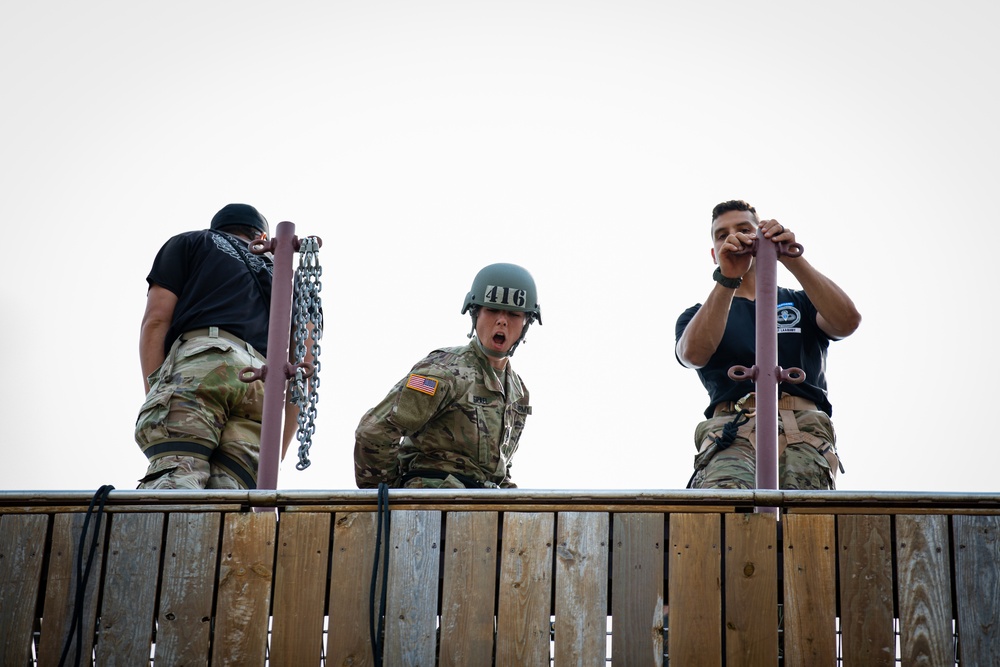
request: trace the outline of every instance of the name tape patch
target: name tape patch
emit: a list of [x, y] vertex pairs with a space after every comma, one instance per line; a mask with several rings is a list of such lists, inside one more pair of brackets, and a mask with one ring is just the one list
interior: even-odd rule
[[415, 374], [411, 374], [409, 377], [405, 387], [411, 389], [424, 393], [430, 396], [434, 396], [438, 386], [438, 381], [427, 377]]

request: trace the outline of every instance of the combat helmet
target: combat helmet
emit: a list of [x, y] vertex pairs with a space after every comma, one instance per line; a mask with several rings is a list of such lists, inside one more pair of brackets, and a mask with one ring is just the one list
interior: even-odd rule
[[529, 272], [521, 266], [508, 263], [495, 263], [487, 266], [480, 270], [473, 281], [472, 288], [467, 294], [461, 313], [471, 312], [472, 322], [472, 331], [469, 335], [470, 339], [475, 329], [479, 308], [484, 307], [526, 313], [525, 323], [520, 338], [511, 348], [507, 356], [511, 355], [524, 338], [530, 324], [536, 320], [542, 325], [541, 313], [534, 280]]
[[239, 203], [233, 203], [227, 205], [217, 212], [211, 222], [210, 229], [215, 230], [230, 226], [246, 226], [257, 230], [265, 235], [269, 235], [269, 228], [268, 221], [253, 206]]

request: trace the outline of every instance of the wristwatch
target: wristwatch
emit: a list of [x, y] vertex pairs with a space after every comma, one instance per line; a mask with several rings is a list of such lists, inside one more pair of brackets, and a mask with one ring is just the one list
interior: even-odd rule
[[721, 271], [721, 267], [717, 267], [713, 274], [713, 279], [721, 285], [730, 289], [735, 289], [739, 288], [742, 282], [742, 278], [730, 278], [723, 275]]

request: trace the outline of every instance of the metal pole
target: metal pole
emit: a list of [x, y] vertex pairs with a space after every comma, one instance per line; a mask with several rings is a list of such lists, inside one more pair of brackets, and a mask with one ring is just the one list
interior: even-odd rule
[[294, 271], [292, 266], [296, 243], [294, 222], [285, 221], [278, 224], [275, 235], [269, 247], [273, 253], [273, 274], [267, 349], [267, 370], [264, 374], [265, 389], [257, 483], [257, 488], [261, 490], [276, 490], [281, 448], [282, 422], [286, 400], [286, 369], [289, 365], [289, 354]]
[[[777, 245], [768, 239], [758, 237], [755, 260], [756, 289], [756, 388], [756, 489], [778, 490], [777, 406], [780, 369], [777, 362]], [[777, 512], [777, 508], [759, 508], [763, 511]]]

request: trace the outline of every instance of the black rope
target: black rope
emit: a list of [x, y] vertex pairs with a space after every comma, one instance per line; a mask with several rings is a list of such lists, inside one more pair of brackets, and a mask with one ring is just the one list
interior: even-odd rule
[[[374, 562], [370, 586], [370, 604], [369, 627], [375, 667], [381, 667], [383, 663], [384, 634], [385, 612], [387, 596], [387, 582], [389, 558], [389, 545], [390, 515], [388, 497], [388, 486], [384, 483], [379, 483], [378, 490], [377, 529]], [[376, 592], [382, 539], [383, 523], [385, 527], [385, 537], [386, 543], [384, 551], [381, 555], [382, 575], [379, 606], [376, 610]]]
[[[96, 550], [105, 503], [114, 486], [110, 485], [102, 485], [97, 491], [91, 501], [85, 516], [77, 555], [76, 568], [76, 587], [73, 613], [70, 623], [70, 629], [58, 665], [63, 667], [75, 634], [77, 634], [76, 655], [75, 666], [80, 664], [82, 655], [83, 633], [83, 615], [86, 590]], [[83, 564], [84, 556], [84, 548], [90, 519], [94, 511], [95, 504], [97, 504], [96, 521], [86, 564]]]
[[[713, 438], [713, 442], [719, 451], [727, 448], [732, 445], [738, 433], [738, 429], [750, 420], [750, 416], [747, 415], [746, 411], [741, 409], [736, 414], [734, 418], [723, 426], [723, 430], [721, 434]], [[693, 485], [698, 474], [705, 464], [704, 464], [693, 472], [687, 484], [687, 488], [695, 488]]]
[[743, 425], [749, 422], [750, 418], [744, 410], [739, 410], [735, 415], [734, 419], [724, 425], [722, 434], [713, 439], [719, 450], [725, 449], [732, 445], [738, 433], [738, 429]]

